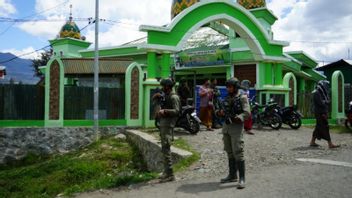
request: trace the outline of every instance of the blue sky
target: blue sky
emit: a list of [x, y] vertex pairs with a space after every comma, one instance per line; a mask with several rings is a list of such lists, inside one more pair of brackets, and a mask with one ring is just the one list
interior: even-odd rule
[[[305, 51], [317, 60], [327, 62], [343, 58], [348, 58], [348, 49], [352, 50], [352, 27], [350, 24], [352, 20], [352, 7], [351, 0], [328, 1], [316, 0], [268, 0], [267, 6], [279, 19], [272, 28], [274, 32], [274, 39], [279, 40], [290, 41], [290, 47], [286, 48], [285, 51], [301, 50]], [[1, 34], [11, 23], [0, 22], [0, 52], [11, 52], [17, 55], [28, 52], [48, 45], [47, 40], [55, 38], [65, 20], [68, 16], [69, 12], [69, 5], [73, 4], [73, 18], [83, 18], [94, 17], [94, 4], [95, 0], [0, 0], [0, 17], [23, 18], [35, 14], [39, 14], [28, 19], [39, 19], [60, 20], [57, 22], [40, 22], [16, 23], [7, 31]], [[114, 21], [119, 21], [120, 23], [109, 22], [101, 23], [100, 30], [100, 47], [115, 46], [141, 37], [145, 34], [137, 30], [140, 24], [155, 25], [163, 25], [170, 22], [170, 12], [171, 0], [131, 0], [127, 1], [105, 0], [100, 0], [100, 8], [101, 18], [108, 19]], [[92, 25], [82, 31], [89, 41], [94, 41], [94, 26]], [[81, 29], [89, 22], [76, 22]], [[33, 58], [37, 54], [33, 54], [28, 57]]]
[[[7, 23], [2, 22], [1, 24], [0, 22], [0, 31], [1, 49], [11, 49], [9, 48], [21, 49], [30, 46], [42, 46], [40, 45], [46, 42], [42, 39], [38, 37], [34, 37], [23, 31], [21, 31], [12, 23], [7, 22]], [[35, 13], [35, 1], [33, 0], [14, 0], [12, 2], [16, 9], [16, 13], [15, 14], [11, 14], [11, 17], [16, 18], [22, 18]], [[7, 30], [9, 31], [4, 32], [10, 25], [12, 25], [10, 29]]]

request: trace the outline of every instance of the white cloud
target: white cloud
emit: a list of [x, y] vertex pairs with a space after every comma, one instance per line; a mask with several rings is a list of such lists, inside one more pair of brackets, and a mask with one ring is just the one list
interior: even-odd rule
[[294, 5], [297, 1], [298, 0], [286, 0], [283, 4], [283, 1], [281, 0], [272, 0], [267, 3], [269, 8], [274, 12], [277, 17], [282, 18], [286, 16], [291, 10]]
[[[349, 24], [352, 20], [352, 5], [349, 0], [330, 1], [312, 0], [286, 0], [283, 4], [283, 0], [269, 0], [267, 6], [280, 18], [273, 27], [275, 39], [287, 41], [290, 41], [290, 45], [284, 51], [303, 50], [318, 60], [331, 61], [347, 57], [348, 48], [352, 49], [352, 25]], [[100, 26], [100, 47], [119, 45], [141, 37], [146, 34], [138, 31], [138, 27], [143, 24], [150, 25], [163, 25], [170, 22], [170, 16], [171, 0], [131, 0], [127, 1], [105, 0], [100, 0], [100, 18], [114, 21], [102, 22]], [[47, 10], [40, 17], [51, 19], [61, 19], [61, 22], [46, 22], [24, 23], [19, 26], [22, 30], [44, 39], [51, 39], [55, 38], [69, 13], [69, 4], [73, 4], [73, 18], [83, 18], [94, 17], [95, 13], [95, 0], [71, 0], [57, 8], [53, 9], [49, 9], [65, 2], [64, 0], [36, 0], [35, 8], [37, 12]], [[91, 25], [81, 33], [87, 37], [87, 41], [94, 42], [94, 25]], [[87, 25], [87, 21], [77, 21], [78, 26], [81, 28]], [[5, 2], [5, 0], [0, 0], [0, 2]]]
[[6, 17], [10, 15], [10, 14], [14, 14], [16, 12], [16, 8], [15, 7], [11, 2], [11, 0], [0, 0], [0, 17]]
[[[11, 48], [13, 49], [5, 49], [1, 51], [8, 53], [11, 53], [17, 56], [20, 56], [20, 58], [27, 59], [35, 59], [40, 58], [40, 56], [42, 51], [40, 51], [34, 52], [36, 50], [32, 47], [28, 47], [20, 50], [16, 49]], [[32, 53], [33, 51], [34, 53]]]
[[[138, 39], [146, 34], [138, 31], [138, 27], [143, 24], [154, 25], [163, 25], [170, 22], [170, 16], [171, 0], [133, 0], [127, 1], [105, 0], [100, 0], [100, 16], [99, 18], [108, 20], [108, 21], [100, 23], [99, 39], [100, 47], [116, 45], [131, 41], [131, 40]], [[64, 4], [56, 9], [51, 9], [41, 15], [47, 19], [59, 19], [63, 20], [68, 18], [69, 12], [69, 4], [73, 4], [73, 18], [84, 18], [95, 17], [95, 0], [72, 0], [65, 4]], [[36, 22], [34, 23], [24, 23], [19, 26], [22, 30], [39, 37], [44, 37], [47, 39], [51, 39], [55, 38], [64, 22], [60, 22], [56, 23], [52, 22]], [[58, 2], [55, 0], [36, 0], [36, 5], [35, 7], [37, 12], [55, 7], [56, 6], [65, 1]], [[91, 25], [81, 33], [87, 37], [87, 41], [94, 42], [94, 25]], [[82, 22], [77, 21], [78, 26], [82, 28], [88, 24], [88, 21]]]
[[279, 6], [280, 0], [274, 0], [268, 3], [268, 8], [273, 10], [274, 14], [279, 15], [280, 19], [274, 24], [273, 28], [275, 39], [289, 41], [291, 45], [284, 50], [289, 51], [303, 50], [322, 63], [334, 61], [339, 59], [348, 58], [348, 49], [352, 49], [352, 27], [350, 24], [352, 20], [352, 5], [349, 0], [333, 1], [335, 2], [316, 0], [301, 0], [287, 1], [290, 7], [283, 6]]

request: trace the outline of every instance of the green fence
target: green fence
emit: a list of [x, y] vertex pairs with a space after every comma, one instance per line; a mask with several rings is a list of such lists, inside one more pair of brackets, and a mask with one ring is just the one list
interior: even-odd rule
[[[23, 120], [44, 120], [45, 90], [43, 86], [33, 85], [0, 84], [0, 120], [10, 120], [14, 121]], [[69, 86], [65, 87], [64, 100], [64, 120], [93, 120], [93, 97], [94, 95], [92, 87], [74, 87]], [[99, 119], [104, 120], [125, 120], [125, 93], [123, 88], [99, 88]]]
[[[92, 87], [76, 87], [66, 86], [64, 96], [65, 96], [64, 103], [64, 120], [93, 120], [93, 113], [94, 93]], [[107, 120], [118, 119], [125, 119], [125, 94], [123, 88], [99, 88], [99, 119]]]
[[0, 84], [0, 120], [44, 120], [44, 86], [32, 85], [4, 84]]
[[314, 119], [313, 106], [312, 102], [312, 98], [313, 96], [311, 92], [299, 92], [297, 96], [297, 103], [298, 109], [303, 115], [305, 120], [306, 119]]

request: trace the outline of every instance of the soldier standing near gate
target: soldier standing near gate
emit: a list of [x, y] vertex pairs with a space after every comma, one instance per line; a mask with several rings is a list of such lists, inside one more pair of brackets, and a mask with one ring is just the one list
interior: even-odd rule
[[161, 105], [161, 107], [157, 115], [160, 119], [160, 135], [161, 139], [162, 151], [164, 159], [164, 170], [162, 174], [159, 179], [162, 182], [174, 181], [175, 179], [172, 167], [171, 152], [170, 148], [171, 144], [172, 134], [174, 128], [180, 111], [180, 100], [179, 98], [172, 89], [174, 85], [173, 80], [169, 79], [163, 79], [160, 84], [165, 95], [162, 97], [165, 97]]
[[234, 182], [238, 181], [237, 173], [237, 169], [239, 173], [239, 183], [238, 188], [242, 190], [245, 186], [245, 169], [244, 152], [243, 129], [244, 125], [243, 124], [244, 120], [247, 119], [250, 114], [250, 109], [247, 96], [243, 95], [239, 93], [240, 84], [237, 78], [231, 78], [225, 82], [226, 84], [228, 95], [223, 101], [221, 106], [217, 107], [216, 111], [216, 115], [225, 118], [225, 123], [222, 130], [223, 135], [224, 149], [228, 156], [229, 175], [225, 178], [221, 179], [221, 183]]

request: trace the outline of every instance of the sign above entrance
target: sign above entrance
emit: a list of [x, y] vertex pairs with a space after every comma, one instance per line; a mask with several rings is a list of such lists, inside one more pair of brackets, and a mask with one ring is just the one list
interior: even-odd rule
[[228, 64], [230, 61], [230, 52], [227, 45], [224, 46], [208, 47], [206, 47], [196, 48], [183, 51], [179, 52], [180, 53], [175, 54], [175, 64], [176, 68], [185, 67], [211, 66]]

